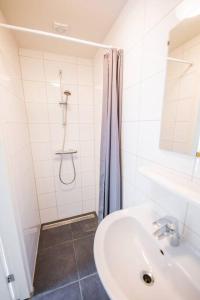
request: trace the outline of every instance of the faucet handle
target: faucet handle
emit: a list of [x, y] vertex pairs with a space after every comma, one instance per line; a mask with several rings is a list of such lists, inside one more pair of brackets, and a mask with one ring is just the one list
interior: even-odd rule
[[178, 225], [178, 220], [174, 217], [170, 216], [167, 216], [160, 218], [157, 220], [153, 222], [153, 226], [154, 225], [158, 227], [168, 225], [168, 227], [172, 229]]
[[152, 223], [154, 224], [152, 225], [159, 227], [167, 225], [169, 223], [169, 219], [166, 217], [162, 217], [164, 218], [160, 218]]
[[165, 225], [155, 231], [153, 234], [158, 240], [160, 240], [164, 238], [170, 234], [170, 230], [169, 232], [167, 225]]
[[178, 228], [178, 221], [175, 217], [167, 216], [162, 218], [161, 218], [153, 222], [153, 225], [155, 225], [158, 227], [160, 227], [153, 233], [154, 237], [155, 235], [159, 240], [167, 236], [171, 236], [171, 241], [170, 241], [172, 246], [178, 246], [180, 242], [180, 236]]

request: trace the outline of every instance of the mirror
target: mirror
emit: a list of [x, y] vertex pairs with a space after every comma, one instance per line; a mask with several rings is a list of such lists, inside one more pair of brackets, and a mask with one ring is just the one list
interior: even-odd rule
[[160, 148], [163, 149], [186, 154], [199, 156], [200, 146], [199, 137], [200, 139], [200, 16], [185, 20], [178, 24], [170, 33], [168, 45], [167, 71], [166, 75], [165, 92], [162, 116], [160, 140]]

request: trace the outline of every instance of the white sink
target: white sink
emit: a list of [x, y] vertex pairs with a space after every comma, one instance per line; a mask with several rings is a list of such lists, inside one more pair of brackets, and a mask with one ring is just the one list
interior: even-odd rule
[[[152, 224], [158, 217], [151, 207], [145, 205], [140, 207], [123, 210], [114, 213], [105, 218], [98, 227], [95, 238], [94, 247], [94, 253], [96, 266], [101, 280], [109, 296], [113, 300], [161, 300], [187, 300], [200, 300], [200, 287], [199, 283], [200, 275], [200, 258], [183, 240], [178, 248], [170, 246], [168, 240], [157, 241], [152, 234], [155, 230]], [[150, 273], [153, 280], [149, 286], [143, 281], [143, 272]], [[147, 280], [150, 277], [146, 276]]]

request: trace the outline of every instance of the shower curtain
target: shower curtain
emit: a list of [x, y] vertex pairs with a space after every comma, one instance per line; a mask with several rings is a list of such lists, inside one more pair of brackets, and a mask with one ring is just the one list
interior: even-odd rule
[[122, 208], [122, 185], [121, 162], [121, 113], [122, 91], [123, 54], [122, 50], [113, 49], [104, 55], [104, 67], [103, 90], [103, 101], [102, 122], [101, 139], [100, 162], [100, 180], [99, 203], [99, 220], [101, 220], [107, 215], [114, 211], [118, 210]]

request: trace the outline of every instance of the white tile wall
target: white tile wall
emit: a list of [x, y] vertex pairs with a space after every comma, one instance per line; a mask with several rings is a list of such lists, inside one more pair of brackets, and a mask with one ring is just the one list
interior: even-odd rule
[[[159, 149], [159, 144], [161, 113], [162, 110], [166, 69], [167, 42], [170, 29], [174, 27], [178, 21], [175, 16], [175, 7], [182, 1], [176, 0], [165, 1], [155, 0], [129, 0], [104, 41], [118, 47], [124, 47], [124, 68], [123, 101], [123, 143], [122, 147], [123, 163], [123, 175], [124, 207], [137, 205], [146, 201], [153, 201], [157, 207], [164, 214], [172, 214], [178, 218], [180, 222], [185, 223], [184, 235], [195, 247], [200, 248], [200, 230], [198, 218], [200, 214], [200, 204], [188, 203], [183, 199], [176, 197], [167, 191], [161, 189], [143, 176], [138, 171], [139, 167], [143, 166], [160, 167], [166, 172], [169, 170], [175, 174], [175, 178], [185, 178], [184, 185], [191, 181], [199, 183], [199, 160], [193, 157], [165, 151]], [[102, 74], [102, 52], [98, 51], [94, 61], [95, 65], [95, 122], [95, 143], [96, 165], [98, 167], [99, 153], [100, 127], [101, 112]], [[192, 89], [188, 89], [184, 91], [190, 98]], [[96, 182], [98, 182], [98, 168], [96, 168]], [[198, 44], [200, 40], [195, 40], [194, 45]], [[187, 118], [186, 114], [183, 118]], [[179, 113], [181, 116], [181, 109]]]
[[31, 80], [40, 81], [44, 81], [44, 76], [43, 63], [42, 59], [37, 58], [25, 57], [21, 57], [22, 76], [22, 79], [25, 80]]
[[[0, 132], [1, 146], [6, 154], [6, 159], [8, 167], [8, 171], [10, 186], [10, 190], [16, 215], [16, 220], [19, 220], [19, 229], [20, 241], [22, 244], [22, 249], [25, 249], [22, 254], [26, 256], [24, 259], [24, 263], [28, 262], [28, 266], [25, 266], [32, 280], [33, 278], [40, 226], [40, 222], [39, 209], [37, 199], [31, 150], [26, 109], [23, 93], [20, 66], [17, 46], [14, 39], [8, 30], [1, 29], [0, 32], [0, 81], [0, 91], [1, 95], [0, 102]], [[27, 69], [27, 61], [23, 60], [24, 72], [23, 76], [27, 77], [30, 75]], [[32, 93], [26, 85], [26, 93], [29, 98], [35, 99], [37, 95]], [[36, 64], [34, 68], [34, 76], [37, 71], [38, 65]], [[1, 22], [6, 23], [1, 13], [0, 18]], [[1, 195], [3, 201], [4, 196]]]
[[[94, 179], [95, 175], [94, 144], [94, 109], [93, 86], [93, 64], [92, 60], [40, 52], [27, 49], [20, 49], [20, 56], [26, 105], [27, 110], [35, 173], [40, 210], [41, 222], [47, 222], [94, 210], [95, 206], [95, 187], [96, 183]], [[74, 148], [78, 150], [78, 154], [75, 157], [75, 162], [77, 174], [76, 182], [68, 186], [66, 186], [59, 182], [59, 159], [54, 153], [61, 148], [63, 136], [62, 117], [62, 111], [59, 104], [60, 98], [59, 75], [59, 70], [63, 70], [63, 79], [62, 86], [63, 90], [67, 89], [71, 91], [72, 95], [69, 100], [67, 120], [68, 120], [66, 140], [66, 148]], [[63, 176], [65, 180], [71, 180], [73, 173], [72, 165], [70, 159], [65, 159], [63, 166]]]
[[46, 208], [47, 207], [56, 207], [56, 197], [55, 192], [51, 192], [53, 193], [49, 193], [41, 194], [38, 196], [39, 206], [41, 210]]

